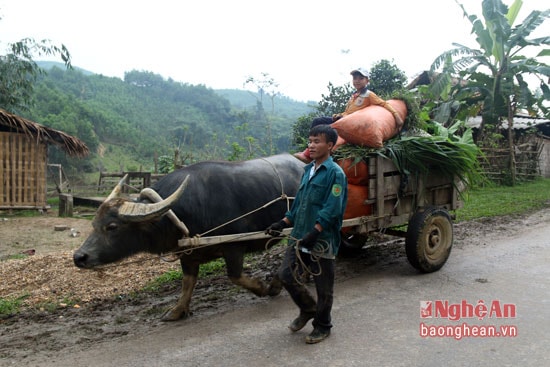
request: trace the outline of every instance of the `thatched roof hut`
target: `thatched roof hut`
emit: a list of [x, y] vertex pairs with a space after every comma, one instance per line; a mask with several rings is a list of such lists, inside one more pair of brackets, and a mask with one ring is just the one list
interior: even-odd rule
[[41, 142], [53, 144], [61, 148], [69, 155], [79, 157], [83, 157], [89, 154], [89, 150], [85, 143], [80, 140], [61, 131], [50, 128], [10, 113], [0, 108], [0, 132], [12, 132], [21, 133], [38, 142]]
[[47, 145], [52, 144], [59, 147], [71, 156], [83, 157], [90, 153], [85, 143], [78, 139], [63, 132], [47, 127], [0, 109], [0, 176], [2, 180], [0, 184], [0, 209], [19, 209], [46, 208], [46, 181]]

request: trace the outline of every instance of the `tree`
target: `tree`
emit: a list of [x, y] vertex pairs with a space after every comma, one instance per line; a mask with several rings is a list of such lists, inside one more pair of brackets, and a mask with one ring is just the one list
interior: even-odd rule
[[[525, 56], [522, 52], [528, 47], [542, 47], [550, 44], [550, 36], [529, 39], [530, 34], [550, 16], [550, 10], [540, 11], [532, 11], [522, 23], [513, 26], [522, 4], [522, 0], [515, 0], [510, 9], [500, 0], [483, 0], [482, 7], [483, 21], [476, 16], [468, 14], [462, 5], [455, 0], [462, 9], [465, 17], [472, 23], [472, 32], [481, 48], [475, 49], [459, 44], [454, 44], [455, 48], [445, 52], [436, 58], [431, 67], [432, 73], [442, 67], [442, 72], [433, 85], [436, 94], [446, 97], [451, 96], [456, 100], [473, 102], [474, 106], [480, 106], [482, 119], [477, 140], [483, 142], [484, 137], [500, 130], [504, 118], [508, 123], [508, 142], [510, 150], [510, 167], [513, 183], [515, 179], [515, 163], [512, 137], [513, 117], [519, 109], [524, 109], [534, 115], [540, 112], [548, 116], [549, 111], [544, 104], [550, 97], [547, 81], [550, 76], [550, 67], [542, 62], [538, 57], [550, 54], [549, 49], [544, 49], [535, 57]], [[539, 80], [542, 93], [538, 96], [531, 91], [525, 79], [526, 74], [534, 75]], [[486, 131], [490, 126], [492, 131]]]
[[370, 71], [369, 88], [370, 89], [382, 98], [387, 99], [396, 91], [403, 90], [407, 78], [404, 72], [391, 62], [387, 60], [383, 59], [374, 64]]
[[71, 59], [69, 51], [64, 45], [58, 46], [53, 44], [48, 40], [35, 41], [33, 38], [25, 38], [18, 42], [8, 45], [8, 52], [4, 55], [0, 55], [0, 107], [14, 113], [19, 113], [22, 111], [28, 111], [33, 101], [33, 92], [35, 83], [38, 76], [44, 72], [33, 60], [34, 55], [40, 56], [59, 55], [67, 68], [71, 68]]
[[329, 92], [327, 95], [323, 94], [321, 95], [322, 99], [321, 100], [316, 108], [320, 116], [321, 115], [330, 116], [334, 114], [343, 112], [345, 109], [350, 96], [354, 90], [349, 83], [342, 86], [335, 86], [330, 81], [327, 87]]
[[328, 91], [328, 95], [322, 94], [322, 98], [316, 107], [316, 111], [300, 117], [298, 119], [294, 124], [292, 130], [292, 144], [299, 149], [302, 150], [307, 146], [307, 139], [311, 124], [314, 118], [320, 116], [330, 116], [334, 114], [339, 113], [345, 110], [346, 105], [353, 90], [349, 83], [342, 86], [336, 86], [330, 81], [327, 87]]
[[124, 73], [124, 81], [135, 86], [140, 87], [162, 87], [166, 85], [164, 78], [160, 75], [149, 71], [142, 71], [132, 70], [132, 71]]
[[[472, 30], [481, 49], [474, 49], [455, 43], [455, 48], [445, 52], [436, 58], [431, 67], [432, 73], [442, 67], [442, 72], [432, 86], [441, 97], [451, 94], [463, 100], [470, 98], [473, 103], [482, 103], [482, 112], [483, 122], [480, 130], [487, 124], [492, 124], [498, 128], [502, 117], [509, 117], [509, 112], [515, 113], [519, 108], [524, 108], [534, 115], [539, 110], [545, 114], [549, 114], [542, 102], [550, 98], [550, 92], [546, 81], [550, 74], [550, 67], [535, 57], [528, 57], [520, 54], [527, 46], [538, 47], [550, 44], [550, 37], [531, 39], [526, 38], [550, 15], [550, 10], [542, 11], [534, 11], [518, 26], [512, 27], [522, 4], [522, 0], [515, 0], [510, 9], [500, 0], [483, 0], [482, 7], [485, 24], [476, 16], [468, 14], [462, 4], [457, 3], [472, 24]], [[539, 78], [542, 94], [538, 98], [529, 89], [525, 79], [527, 73]], [[537, 56], [549, 55], [549, 50], [542, 50]]]
[[268, 73], [262, 71], [261, 78], [254, 78], [253, 76], [249, 76], [246, 80], [244, 85], [251, 84], [256, 87], [260, 102], [263, 106], [263, 96], [267, 95], [270, 99], [272, 110], [272, 114], [274, 114], [274, 107], [275, 109], [274, 101], [276, 97], [280, 95], [280, 92], [278, 91], [279, 85]]
[[[293, 126], [292, 141], [293, 145], [299, 149], [305, 147], [307, 143], [307, 137], [312, 120], [318, 116], [330, 116], [344, 111], [352, 93], [354, 92], [354, 88], [348, 83], [341, 86], [336, 86], [330, 81], [327, 87], [328, 94], [322, 94], [322, 98], [316, 107], [316, 112], [300, 117]], [[404, 73], [395, 65], [386, 60], [381, 60], [373, 65], [370, 72], [373, 82], [369, 84], [369, 89], [371, 89], [383, 98], [388, 98], [397, 91], [403, 90], [406, 77]]]
[[[266, 95], [270, 98], [272, 111], [271, 112], [271, 116], [273, 116], [275, 111], [275, 98], [281, 94], [278, 90], [279, 84], [266, 72], [261, 72], [261, 78], [254, 78], [253, 76], [249, 76], [246, 80], [244, 84], [251, 84], [257, 88], [257, 92], [259, 96], [259, 100], [257, 101], [258, 111], [263, 111], [263, 96]], [[272, 131], [272, 126], [271, 121], [268, 117], [266, 126], [267, 132], [267, 136], [269, 143], [269, 153], [273, 155], [274, 149]]]

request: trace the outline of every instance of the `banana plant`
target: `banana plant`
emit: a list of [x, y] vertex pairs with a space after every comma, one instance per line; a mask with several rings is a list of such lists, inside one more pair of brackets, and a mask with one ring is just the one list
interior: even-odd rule
[[[550, 91], [547, 81], [550, 76], [550, 66], [542, 62], [540, 57], [550, 55], [550, 50], [544, 47], [550, 44], [550, 36], [528, 38], [550, 15], [550, 9], [542, 11], [534, 10], [520, 23], [516, 25], [517, 16], [523, 4], [522, 0], [515, 0], [509, 8], [500, 0], [482, 0], [482, 19], [468, 13], [462, 4], [455, 0], [462, 10], [464, 15], [472, 25], [472, 33], [476, 38], [480, 49], [471, 48], [461, 44], [454, 43], [454, 48], [443, 53], [432, 63], [431, 72], [442, 71], [432, 85], [432, 93], [441, 97], [447, 105], [460, 101], [469, 112], [481, 113], [482, 119], [478, 134], [478, 141], [483, 145], [483, 140], [493, 136], [498, 136], [503, 121], [508, 121], [508, 144], [510, 152], [510, 169], [513, 183], [515, 174], [515, 163], [513, 143], [513, 117], [520, 108], [526, 110], [532, 115], [550, 116], [550, 110], [544, 102], [550, 100]], [[539, 81], [540, 92], [533, 93], [525, 79], [526, 74], [535, 76]], [[543, 48], [535, 57], [528, 57], [523, 53], [527, 47]]]
[[[550, 44], [550, 36], [530, 39], [528, 38], [550, 15], [550, 9], [542, 11], [534, 10], [519, 24], [515, 25], [517, 16], [523, 4], [522, 0], [515, 0], [509, 8], [500, 0], [482, 0], [482, 19], [468, 13], [462, 4], [455, 0], [462, 10], [464, 15], [472, 25], [472, 33], [479, 45], [479, 49], [471, 48], [461, 44], [453, 43], [456, 48], [446, 51], [436, 58], [431, 67], [431, 72], [442, 71], [432, 85], [432, 92], [449, 103], [459, 101], [466, 102], [467, 107], [474, 105], [481, 105], [482, 122], [480, 132], [488, 123], [499, 128], [503, 119], [510, 120], [519, 108], [526, 109], [533, 115], [539, 112], [548, 117], [550, 110], [542, 103], [550, 99], [550, 91], [547, 81], [550, 74], [550, 66], [541, 61], [539, 57], [550, 55], [550, 50], [544, 47]], [[539, 79], [541, 93], [537, 95], [530, 90], [525, 78], [528, 73]], [[535, 57], [528, 57], [521, 53], [528, 47], [543, 48]]]

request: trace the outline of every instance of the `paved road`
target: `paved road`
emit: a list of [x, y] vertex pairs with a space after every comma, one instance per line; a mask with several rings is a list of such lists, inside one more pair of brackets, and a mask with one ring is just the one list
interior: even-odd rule
[[[403, 257], [396, 263], [370, 267], [362, 274], [337, 284], [333, 317], [335, 325], [330, 339], [316, 345], [305, 345], [304, 338], [311, 326], [293, 335], [285, 327], [296, 314], [296, 310], [286, 293], [274, 299], [210, 317], [195, 317], [178, 323], [162, 323], [147, 335], [117, 340], [59, 357], [51, 361], [44, 361], [44, 365], [67, 366], [91, 365], [100, 366], [326, 366], [550, 366], [550, 228], [546, 220], [522, 229], [514, 235], [498, 239], [498, 234], [472, 246], [465, 242], [455, 247], [447, 264], [439, 272], [423, 275], [416, 273]], [[464, 302], [475, 307], [480, 299], [490, 308], [506, 304], [515, 306], [516, 318], [463, 318], [455, 322], [443, 317], [428, 319], [420, 319], [420, 301], [447, 301], [455, 309]], [[517, 337], [464, 337], [459, 340], [452, 337], [420, 337], [420, 326], [422, 322], [430, 326], [514, 326], [517, 332]]]

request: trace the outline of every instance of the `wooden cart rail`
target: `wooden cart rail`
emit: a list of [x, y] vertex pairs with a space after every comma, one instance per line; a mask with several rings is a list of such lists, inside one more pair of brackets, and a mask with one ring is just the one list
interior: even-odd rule
[[462, 207], [463, 203], [460, 199], [460, 192], [456, 189], [462, 185], [457, 181], [453, 183], [450, 178], [435, 174], [427, 175], [410, 174], [403, 183], [404, 177], [397, 169], [391, 160], [380, 156], [368, 157], [369, 181], [369, 199], [365, 200], [365, 205], [372, 205], [372, 215], [367, 216], [355, 231], [359, 233], [366, 233], [385, 228], [406, 224], [419, 208], [431, 206], [445, 209], [449, 211]]
[[[259, 231], [255, 232], [247, 232], [243, 233], [214, 236], [194, 237], [188, 237], [180, 239], [178, 242], [179, 247], [184, 248], [189, 248], [206, 246], [239, 241], [243, 241], [274, 238], [272, 236], [267, 234], [263, 231]], [[359, 217], [351, 219], [344, 220], [343, 227], [360, 225], [364, 223], [368, 220], [368, 217]], [[282, 235], [289, 236], [293, 228], [289, 227], [282, 230]]]

